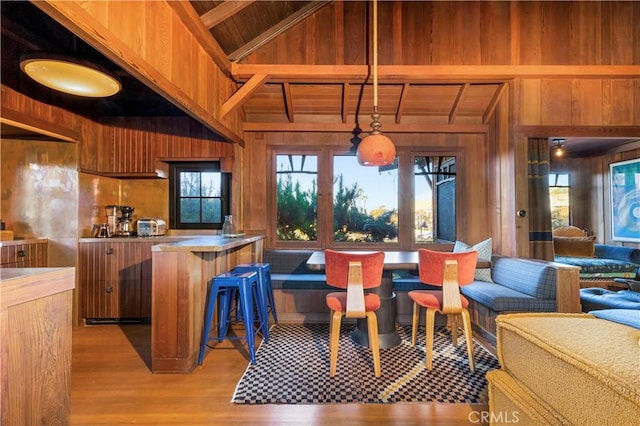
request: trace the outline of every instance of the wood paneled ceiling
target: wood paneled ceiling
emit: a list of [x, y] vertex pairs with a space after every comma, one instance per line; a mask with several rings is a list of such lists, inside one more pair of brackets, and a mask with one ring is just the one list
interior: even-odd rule
[[[373, 103], [373, 91], [370, 65], [344, 67], [297, 65], [280, 67], [276, 73], [260, 68], [261, 64], [245, 64], [240, 73], [232, 64], [241, 64], [247, 57], [333, 2], [324, 0], [312, 1], [230, 1], [204, 1], [172, 2], [176, 10], [197, 22], [207, 40], [200, 39], [200, 43], [216, 46], [232, 65], [228, 73], [238, 84], [238, 92], [227, 101], [227, 112], [239, 109], [243, 114], [245, 131], [345, 131], [357, 126], [367, 131]], [[448, 132], [459, 125], [469, 129], [484, 129], [505, 90], [508, 78], [477, 78], [462, 71], [456, 76], [442, 75], [428, 78], [419, 71], [400, 72], [393, 66], [380, 66], [379, 107], [384, 132], [419, 132], [428, 127]], [[183, 115], [182, 111], [136, 80], [28, 2], [2, 1], [2, 37], [11, 42], [11, 50], [3, 43], [3, 85], [10, 78], [22, 80], [17, 85], [32, 98], [39, 89], [15, 74], [7, 75], [8, 51], [15, 56], [26, 50], [56, 50], [62, 53], [79, 54], [111, 70], [121, 77], [125, 88], [122, 93], [110, 99], [87, 102], [70, 101], [54, 93], [39, 96], [43, 100], [86, 115], [101, 116], [146, 116]], [[369, 19], [365, 8], [365, 16], [349, 17], [360, 25]]]
[[[265, 130], [281, 128], [273, 123], [312, 124], [317, 128], [342, 129], [331, 125], [353, 123], [367, 129], [373, 104], [372, 69], [365, 65], [361, 74], [343, 76], [296, 73], [280, 78], [272, 76], [241, 101], [248, 130]], [[452, 81], [433, 83], [410, 81], [403, 77], [387, 75], [381, 82], [378, 89], [378, 107], [386, 130], [400, 130], [399, 124], [407, 125], [434, 124], [486, 124], [504, 87], [503, 81], [486, 82]], [[190, 1], [200, 20], [231, 62], [238, 62], [331, 2], [327, 1]], [[240, 87], [252, 76], [235, 74]], [[361, 24], [369, 19], [366, 15], [355, 20]], [[301, 125], [300, 129], [310, 129]]]

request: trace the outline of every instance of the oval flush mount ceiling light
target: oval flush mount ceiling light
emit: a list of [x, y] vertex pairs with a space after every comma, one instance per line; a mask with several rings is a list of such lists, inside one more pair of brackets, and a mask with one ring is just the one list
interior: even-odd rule
[[106, 72], [101, 70], [95, 65], [61, 56], [48, 54], [36, 54], [21, 57], [20, 68], [34, 80], [47, 87], [68, 94], [87, 97], [107, 97], [118, 93], [122, 87], [120, 81]]

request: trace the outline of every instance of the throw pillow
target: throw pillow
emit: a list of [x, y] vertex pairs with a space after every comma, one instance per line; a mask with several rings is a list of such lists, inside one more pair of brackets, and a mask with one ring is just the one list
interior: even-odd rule
[[577, 257], [594, 257], [595, 241], [595, 236], [588, 237], [553, 237], [554, 254], [558, 256]]
[[[453, 252], [478, 251], [478, 262], [491, 262], [492, 252], [492, 238], [489, 238], [472, 246], [460, 241], [456, 241], [454, 247]], [[491, 268], [477, 268], [475, 274], [475, 279], [479, 281], [493, 282], [491, 276]]]

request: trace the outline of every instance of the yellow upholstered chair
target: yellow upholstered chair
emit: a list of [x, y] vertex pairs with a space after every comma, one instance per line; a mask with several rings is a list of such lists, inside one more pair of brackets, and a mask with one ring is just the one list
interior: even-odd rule
[[447, 316], [450, 327], [454, 346], [457, 344], [458, 323], [457, 319], [462, 316], [464, 332], [467, 347], [470, 370], [475, 371], [473, 342], [470, 316], [468, 310], [468, 300], [460, 294], [459, 286], [469, 284], [474, 281], [474, 275], [477, 263], [478, 252], [474, 251], [453, 253], [419, 249], [419, 278], [422, 283], [437, 286], [442, 286], [442, 290], [415, 290], [407, 293], [413, 302], [412, 333], [411, 345], [415, 347], [420, 307], [426, 308], [426, 365], [428, 370], [432, 369], [433, 344], [434, 336], [435, 317], [436, 311]]
[[336, 373], [340, 330], [342, 316], [353, 318], [367, 318], [369, 344], [372, 352], [375, 374], [378, 378], [381, 374], [376, 311], [380, 306], [380, 299], [377, 294], [365, 293], [364, 290], [380, 286], [382, 279], [384, 252], [365, 253], [348, 253], [335, 251], [327, 249], [325, 253], [325, 265], [326, 281], [328, 285], [346, 290], [347, 291], [331, 292], [326, 297], [326, 302], [331, 312], [330, 333], [330, 376], [334, 377]]

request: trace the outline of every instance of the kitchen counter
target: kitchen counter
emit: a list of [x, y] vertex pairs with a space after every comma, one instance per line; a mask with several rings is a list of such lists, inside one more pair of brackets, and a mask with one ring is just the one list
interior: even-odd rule
[[106, 238], [98, 238], [92, 237], [80, 238], [78, 242], [114, 242], [137, 243], [143, 242], [166, 243], [173, 242], [202, 237], [208, 237], [208, 235], [164, 235], [162, 236], [142, 237], [132, 236], [128, 237], [122, 236], [117, 236]]
[[196, 252], [218, 252], [244, 246], [263, 239], [263, 235], [247, 235], [239, 237], [227, 237], [220, 235], [212, 235], [193, 238], [182, 238], [177, 241], [163, 243], [152, 246], [152, 251], [175, 252], [179, 251]]
[[228, 238], [218, 234], [207, 236], [195, 236], [177, 241], [162, 243], [152, 246], [151, 364], [151, 370], [155, 373], [189, 373], [196, 367], [203, 327], [206, 296], [211, 279], [218, 274], [229, 271], [237, 264], [262, 261], [263, 235], [248, 235], [237, 238]]
[[8, 240], [0, 241], [0, 247], [16, 246], [17, 245], [30, 244], [42, 242], [47, 242], [49, 238], [28, 238], [26, 239], [20, 239]]

